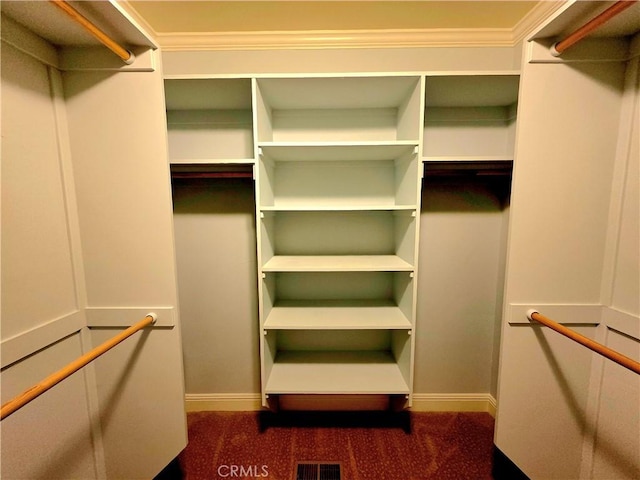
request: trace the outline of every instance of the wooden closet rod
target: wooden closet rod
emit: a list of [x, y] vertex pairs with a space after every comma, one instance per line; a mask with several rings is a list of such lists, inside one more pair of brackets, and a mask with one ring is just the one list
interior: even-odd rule
[[47, 377], [43, 380], [25, 391], [0, 407], [0, 420], [4, 419], [71, 375], [126, 339], [140, 330], [156, 322], [157, 317], [154, 313], [150, 313], [143, 319], [112, 338], [78, 358], [61, 369]]
[[542, 315], [538, 312], [534, 310], [530, 310], [526, 315], [531, 321], [535, 321], [544, 325], [576, 342], [605, 357], [626, 368], [640, 375], [640, 363], [633, 360], [618, 352], [588, 338], [567, 327], [564, 326]]
[[625, 0], [623, 1], [618, 1], [600, 14], [572, 33], [562, 40], [552, 45], [551, 50], [552, 55], [559, 56], [570, 47], [577, 43], [593, 31], [621, 12], [635, 4], [637, 0]]
[[96, 26], [79, 12], [65, 0], [49, 0], [55, 5], [62, 10], [83, 27], [91, 34], [119, 57], [127, 64], [132, 64], [136, 57], [129, 51], [121, 46]]

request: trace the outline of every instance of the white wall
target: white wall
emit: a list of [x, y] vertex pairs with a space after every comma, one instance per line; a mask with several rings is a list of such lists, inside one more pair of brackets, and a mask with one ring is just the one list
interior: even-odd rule
[[496, 302], [502, 289], [500, 266], [502, 262], [501, 238], [503, 230], [503, 185], [493, 187], [483, 182], [464, 180], [441, 182], [435, 180], [426, 180], [423, 187], [421, 217], [418, 310], [416, 348], [415, 393], [492, 393], [492, 379], [497, 375], [497, 364], [492, 360], [496, 346], [495, 332], [496, 324], [500, 324], [500, 316], [496, 314]]
[[395, 48], [317, 49], [207, 51], [167, 51], [163, 53], [164, 70], [166, 75], [218, 75], [222, 73], [232, 75], [272, 74], [278, 72], [286, 73], [337, 72], [363, 72], [482, 71], [509, 71], [518, 70], [520, 66], [520, 49], [511, 47], [482, 47], [478, 48], [442, 47], [430, 47], [428, 48]]
[[260, 392], [260, 373], [258, 339], [255, 216], [254, 185], [251, 179], [214, 179], [210, 180], [175, 180], [173, 190], [174, 215], [179, 294], [183, 333], [185, 368], [185, 386], [187, 394], [209, 394], [214, 393], [243, 394]]

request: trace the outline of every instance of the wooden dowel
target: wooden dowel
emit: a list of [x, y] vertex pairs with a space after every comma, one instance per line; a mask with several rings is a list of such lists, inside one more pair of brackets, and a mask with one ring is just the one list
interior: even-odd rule
[[558, 323], [551, 319], [542, 315], [538, 312], [533, 311], [528, 313], [528, 318], [544, 325], [584, 346], [597, 353], [634, 372], [640, 375], [640, 363], [616, 351], [580, 334], [573, 330]]
[[562, 40], [553, 45], [551, 49], [553, 55], [558, 56], [603, 24], [626, 9], [634, 5], [637, 0], [628, 0], [624, 1], [618, 1], [610, 7]]
[[40, 395], [59, 383], [109, 350], [140, 330], [154, 323], [156, 319], [155, 314], [149, 314], [143, 319], [102, 344], [83, 355], [27, 390], [13, 399], [5, 403], [0, 409], [0, 420], [4, 419]]
[[135, 58], [133, 54], [121, 46], [96, 26], [73, 7], [64, 0], [49, 0], [55, 5], [66, 13], [97, 39], [124, 61], [126, 64], [131, 64]]

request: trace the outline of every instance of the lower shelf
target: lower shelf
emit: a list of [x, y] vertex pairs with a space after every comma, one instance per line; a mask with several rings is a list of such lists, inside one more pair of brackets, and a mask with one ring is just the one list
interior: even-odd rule
[[265, 272], [332, 272], [355, 271], [387, 271], [391, 272], [400, 271], [413, 271], [415, 267], [396, 255], [280, 255], [271, 258], [261, 269]]
[[411, 323], [399, 307], [390, 301], [360, 300], [323, 300], [325, 301], [316, 300], [312, 301], [280, 301], [273, 307], [264, 324], [264, 329], [389, 329], [411, 329]]
[[384, 351], [281, 351], [277, 355], [266, 384], [265, 394], [409, 394], [409, 387], [391, 353]]

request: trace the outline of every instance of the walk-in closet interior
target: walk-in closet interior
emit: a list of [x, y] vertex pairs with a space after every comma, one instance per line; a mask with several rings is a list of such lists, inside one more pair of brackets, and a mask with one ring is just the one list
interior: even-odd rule
[[154, 2], [68, 2], [134, 55], [125, 64], [50, 2], [2, 1], [2, 403], [152, 312], [158, 320], [2, 421], [2, 478], [154, 478], [187, 444], [186, 412], [208, 410], [315, 410], [484, 411], [495, 417], [495, 451], [528, 478], [633, 479], [640, 475], [640, 377], [529, 319], [533, 309], [631, 358], [640, 360], [639, 105], [640, 5], [635, 3], [587, 38], [558, 55], [553, 44], [618, 2], [538, 2], [518, 36], [416, 42], [358, 45], [204, 46], [185, 33], [182, 39], [152, 29]]

